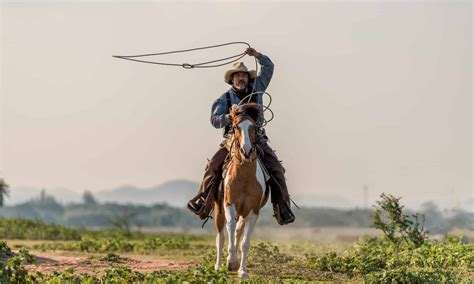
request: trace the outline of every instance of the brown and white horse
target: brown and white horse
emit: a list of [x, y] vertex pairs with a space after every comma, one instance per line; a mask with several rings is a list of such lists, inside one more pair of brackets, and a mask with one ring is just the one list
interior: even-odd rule
[[[251, 103], [240, 106], [234, 105], [229, 113], [233, 123], [233, 139], [230, 146], [231, 161], [226, 172], [224, 180], [224, 196], [220, 199], [221, 204], [215, 203], [214, 215], [217, 234], [216, 238], [217, 254], [215, 269], [220, 269], [221, 265], [222, 251], [224, 243], [224, 224], [226, 223], [229, 241], [228, 246], [227, 269], [231, 271], [238, 270], [238, 276], [244, 279], [248, 278], [247, 265], [247, 257], [250, 246], [250, 238], [260, 210], [266, 202], [265, 193], [265, 178], [264, 173], [257, 158], [256, 142], [257, 136], [257, 127], [255, 122], [261, 110], [256, 104]], [[237, 254], [237, 248], [240, 242], [241, 258], [239, 265]]]

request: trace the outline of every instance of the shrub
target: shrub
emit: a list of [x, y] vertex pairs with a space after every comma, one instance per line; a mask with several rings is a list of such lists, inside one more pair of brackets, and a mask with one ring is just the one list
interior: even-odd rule
[[[386, 195], [382, 193], [381, 196], [381, 200], [377, 201], [376, 202], [375, 210], [372, 215], [372, 227], [382, 230], [386, 237], [393, 243], [398, 245], [402, 241], [412, 244], [417, 248], [423, 244], [427, 237], [426, 233], [423, 228], [424, 219], [424, 215], [414, 214], [410, 217], [402, 212], [404, 206], [400, 205], [400, 197], [397, 198], [391, 195]], [[420, 216], [423, 221], [420, 222]]]

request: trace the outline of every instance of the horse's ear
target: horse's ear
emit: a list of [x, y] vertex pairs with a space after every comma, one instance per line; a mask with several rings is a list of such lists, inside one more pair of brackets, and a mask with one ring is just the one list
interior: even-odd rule
[[256, 122], [261, 114], [261, 110], [258, 106], [257, 104], [253, 103], [252, 104], [248, 104], [245, 110], [245, 114], [249, 116]]

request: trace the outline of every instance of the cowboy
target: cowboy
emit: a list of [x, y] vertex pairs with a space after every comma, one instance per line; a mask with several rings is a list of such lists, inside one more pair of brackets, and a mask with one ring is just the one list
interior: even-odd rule
[[[246, 102], [254, 102], [260, 105], [264, 104], [263, 103], [262, 93], [254, 94], [249, 96], [252, 92], [261, 92], [265, 91], [271, 80], [273, 72], [274, 66], [271, 60], [266, 56], [251, 48], [246, 49], [247, 54], [256, 58], [261, 66], [261, 72], [257, 77], [256, 70], [250, 70], [241, 62], [234, 63], [231, 69], [225, 72], [224, 76], [225, 82], [232, 86], [229, 90], [213, 102], [211, 113], [211, 123], [216, 128], [224, 128], [224, 137], [228, 138], [232, 128], [232, 123], [229, 117], [229, 109], [234, 104], [238, 104], [243, 100]], [[268, 139], [262, 126], [263, 120], [263, 111], [256, 122], [260, 129], [258, 133], [256, 143], [263, 152], [262, 160], [271, 177], [267, 183], [270, 187], [271, 191], [271, 201], [273, 205], [274, 215], [280, 225], [282, 225], [294, 222], [295, 217], [290, 208], [290, 200], [284, 175], [285, 171], [274, 152], [267, 143]], [[211, 159], [206, 167], [204, 176], [197, 196], [188, 202], [188, 208], [202, 219], [205, 219], [210, 213], [213, 201], [213, 196], [217, 191], [222, 179], [222, 169], [226, 158], [229, 152], [225, 146], [225, 139], [220, 145], [218, 150]]]

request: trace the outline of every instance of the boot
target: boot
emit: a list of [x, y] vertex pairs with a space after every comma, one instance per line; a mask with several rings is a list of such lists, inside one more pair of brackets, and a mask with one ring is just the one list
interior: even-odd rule
[[199, 193], [198, 195], [189, 201], [187, 205], [188, 209], [194, 213], [194, 214], [199, 215], [202, 210], [202, 208], [204, 204], [206, 198], [206, 194], [204, 193]]
[[199, 218], [204, 219], [208, 217], [212, 209], [214, 203], [214, 199], [216, 195], [217, 188], [221, 180], [222, 171], [222, 167], [227, 156], [228, 152], [223, 142], [220, 146], [218, 150], [214, 155], [209, 161], [205, 168], [204, 176], [199, 188], [199, 192], [196, 197], [195, 197], [188, 202], [187, 206], [190, 211], [199, 216]]
[[273, 203], [274, 216], [279, 224], [281, 225], [285, 225], [291, 223], [295, 221], [295, 216], [291, 210], [290, 204], [289, 202], [279, 201], [281, 202]]
[[214, 203], [217, 193], [216, 195], [217, 188], [216, 183], [214, 178], [210, 183], [208, 188], [203, 192], [198, 193], [198, 195], [189, 201], [187, 205], [189, 210], [195, 214], [202, 220], [208, 218], [213, 208]]

